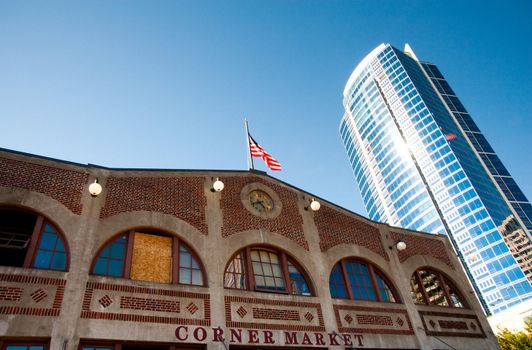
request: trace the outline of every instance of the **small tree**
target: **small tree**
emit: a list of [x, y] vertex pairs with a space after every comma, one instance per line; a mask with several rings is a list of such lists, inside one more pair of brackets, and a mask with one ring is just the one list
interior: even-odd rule
[[503, 350], [528, 350], [532, 349], [532, 318], [527, 318], [525, 321], [526, 326], [524, 331], [519, 331], [513, 332], [505, 328], [497, 335], [497, 339], [500, 345]]

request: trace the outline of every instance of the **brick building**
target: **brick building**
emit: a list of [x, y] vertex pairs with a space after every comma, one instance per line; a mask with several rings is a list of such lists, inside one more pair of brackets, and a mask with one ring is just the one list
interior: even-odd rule
[[[321, 199], [319, 211], [309, 209], [312, 195], [258, 171], [214, 171], [114, 169], [76, 164], [0, 149], [0, 350], [50, 350], [277, 349], [357, 348], [418, 349], [497, 349], [497, 344], [472, 290], [446, 237], [420, 233], [373, 222]], [[98, 196], [91, 196], [88, 188], [97, 179], [103, 190]], [[218, 192], [211, 189], [216, 178], [224, 182], [224, 189]]]

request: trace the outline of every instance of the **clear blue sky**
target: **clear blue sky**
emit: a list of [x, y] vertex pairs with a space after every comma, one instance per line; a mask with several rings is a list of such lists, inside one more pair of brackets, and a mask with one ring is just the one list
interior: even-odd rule
[[254, 138], [282, 163], [284, 170], [271, 175], [361, 214], [366, 214], [338, 133], [344, 84], [357, 63], [382, 41], [402, 48], [405, 42], [410, 43], [419, 58], [437, 64], [527, 196], [531, 200], [532, 64], [532, 6], [530, 1], [288, 1], [45, 1], [0, 0], [0, 147], [83, 163], [92, 163], [105, 166], [189, 169], [245, 169], [247, 165], [243, 119], [247, 116]]

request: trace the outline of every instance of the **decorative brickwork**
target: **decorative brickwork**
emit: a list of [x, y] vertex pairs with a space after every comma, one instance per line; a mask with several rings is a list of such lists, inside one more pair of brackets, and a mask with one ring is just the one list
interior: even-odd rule
[[[320, 303], [315, 303], [253, 298], [249, 298], [232, 296], [225, 296], [226, 327], [235, 328], [243, 328], [277, 330], [315, 332], [321, 332], [325, 331], [324, 322]], [[250, 315], [241, 304], [249, 306], [253, 310]], [[304, 315], [303, 321], [300, 315]]]
[[[4, 274], [0, 274], [0, 310], [0, 314], [24, 315], [39, 316], [58, 316], [60, 313], [66, 281], [62, 279], [31, 276]], [[49, 293], [55, 291], [53, 299], [47, 297]], [[26, 306], [32, 303], [38, 303], [40, 307]]]
[[299, 321], [300, 317], [299, 312], [295, 310], [276, 309], [268, 308], [253, 308], [253, 317], [257, 319], [283, 320], [288, 320]]
[[443, 329], [450, 329], [467, 330], [468, 328], [468, 326], [466, 322], [460, 321], [453, 321], [443, 320], [439, 320], [438, 322], [439, 326]]
[[178, 301], [157, 299], [145, 298], [122, 296], [120, 299], [120, 308], [123, 309], [144, 310], [160, 312], [169, 312], [180, 313], [180, 302]]
[[389, 326], [393, 326], [393, 322], [391, 317], [389, 316], [369, 315], [365, 315], [357, 314], [356, 317], [357, 322], [362, 325], [378, 325]]
[[375, 227], [366, 223], [361, 220], [324, 205], [322, 205], [319, 211], [314, 213], [314, 218], [319, 234], [321, 251], [325, 252], [333, 247], [343, 243], [359, 245], [365, 247], [378, 254], [388, 261], [388, 258], [381, 241], [379, 230]]
[[191, 315], [195, 314], [199, 309], [199, 307], [194, 303], [192, 302], [188, 304], [186, 308]]
[[107, 295], [105, 295], [97, 301], [105, 308], [109, 307], [113, 302], [113, 300]]
[[11, 301], [19, 301], [21, 297], [23, 290], [22, 288], [14, 287], [6, 287], [0, 286], [0, 300]]
[[[220, 205], [223, 212], [223, 217], [222, 236], [225, 237], [247, 230], [265, 228], [274, 233], [279, 234], [295, 242], [308, 251], [308, 243], [305, 238], [303, 232], [303, 221], [298, 208], [297, 201], [298, 203], [297, 193], [286, 188], [265, 180], [259, 177], [247, 176], [241, 176], [239, 177], [225, 177], [220, 179], [225, 183], [225, 188], [221, 195], [221, 201]], [[253, 214], [245, 209], [241, 201], [241, 191], [244, 186], [251, 183], [260, 183], [272, 189], [279, 197], [282, 203], [282, 211], [277, 217], [270, 219], [265, 219]]]
[[41, 301], [47, 297], [47, 294], [41, 289], [39, 289], [31, 293], [31, 298], [37, 303]]
[[406, 310], [393, 308], [380, 308], [345, 305], [333, 305], [339, 333], [361, 333], [384, 334], [393, 334], [410, 335], [414, 334], [412, 325]]
[[206, 199], [204, 195], [204, 178], [200, 177], [110, 177], [107, 181], [106, 188], [108, 192], [105, 204], [100, 213], [101, 218], [109, 217], [123, 212], [140, 211], [150, 211], [162, 213], [174, 216], [185, 221], [199, 230], [202, 234], [207, 234], [207, 226], [205, 218]]
[[[81, 314], [81, 318], [129, 321], [134, 322], [157, 323], [204, 326], [210, 326], [210, 295], [201, 293], [194, 293], [169, 289], [161, 289], [120, 285], [96, 282], [88, 282], [85, 292]], [[104, 310], [93, 306], [93, 300], [100, 304], [100, 300], [105, 299], [106, 295], [110, 299], [120, 299], [120, 305], [109, 304]], [[180, 304], [186, 305], [189, 316], [185, 317], [178, 317], [173, 315], [181, 313]], [[152, 312], [160, 312], [160, 316], [154, 316]], [[139, 310], [133, 314], [126, 310]]]
[[80, 216], [82, 209], [81, 199], [83, 189], [88, 181], [88, 174], [69, 170], [21, 161], [0, 157], [0, 186], [21, 188], [41, 193], [50, 197], [58, 201], [74, 213]]
[[454, 268], [448, 255], [447, 250], [443, 242], [437, 238], [423, 237], [416, 235], [411, 235], [395, 232], [391, 232], [391, 236], [392, 240], [397, 241], [401, 240], [401, 241], [405, 242], [408, 248], [402, 251], [398, 251], [398, 255], [400, 262], [403, 262], [413, 255], [428, 255], [440, 260], [452, 268]]
[[419, 311], [426, 334], [430, 336], [448, 336], [474, 338], [485, 338], [486, 336], [476, 315], [472, 314], [466, 314], [446, 312], [430, 311]]

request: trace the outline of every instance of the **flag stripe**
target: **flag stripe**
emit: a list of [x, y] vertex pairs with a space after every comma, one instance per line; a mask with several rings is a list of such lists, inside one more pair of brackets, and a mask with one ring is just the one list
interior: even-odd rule
[[281, 164], [269, 154], [248, 134], [249, 139], [250, 153], [252, 157], [258, 157], [262, 159], [270, 170], [277, 171], [283, 170]]

